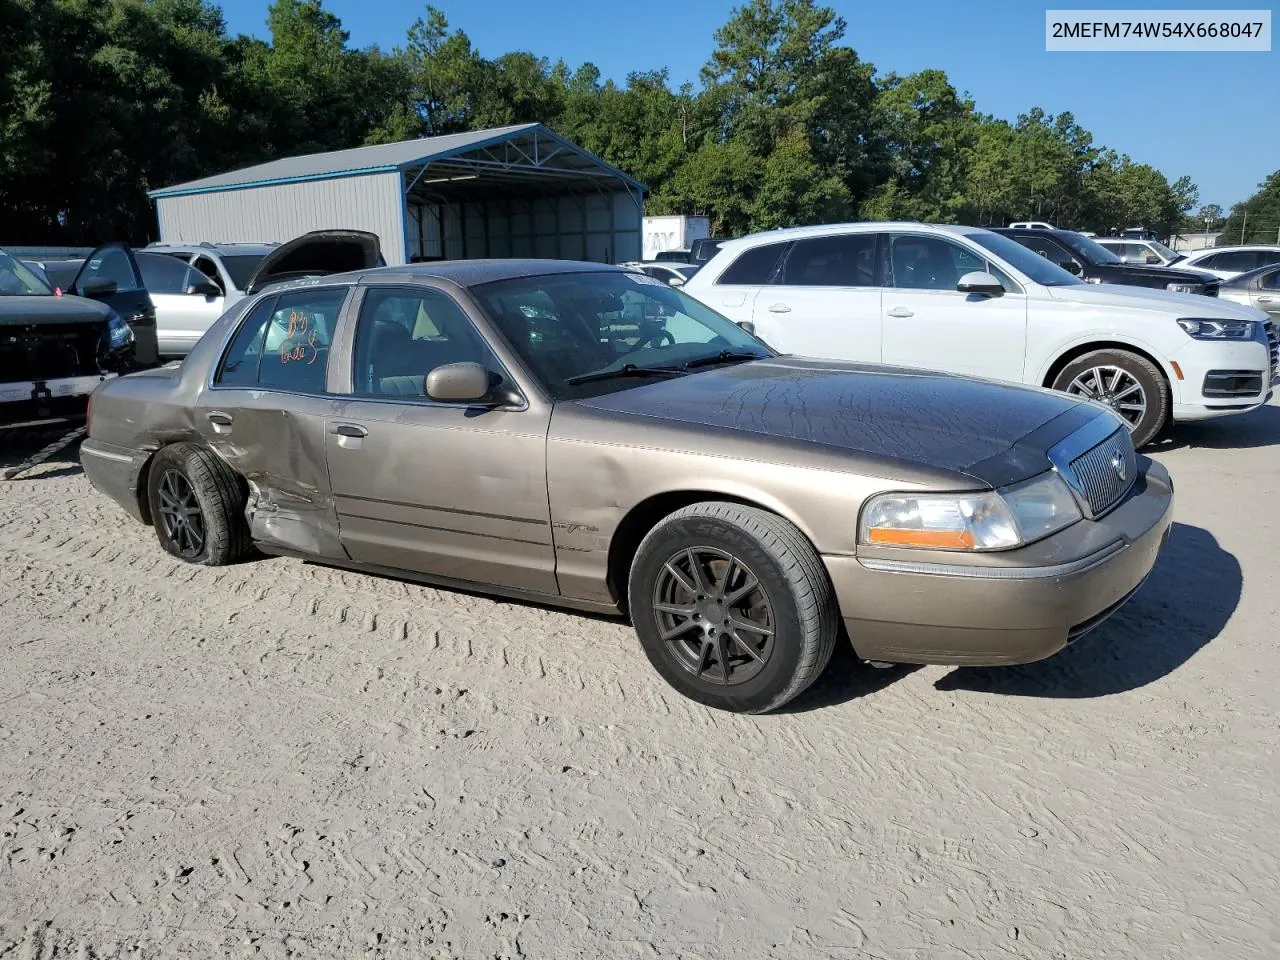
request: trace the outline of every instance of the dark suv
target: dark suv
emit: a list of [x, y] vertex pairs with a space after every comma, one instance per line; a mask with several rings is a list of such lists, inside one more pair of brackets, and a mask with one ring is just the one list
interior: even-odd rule
[[995, 228], [994, 232], [1007, 236], [1088, 282], [1137, 286], [1178, 292], [1218, 296], [1220, 283], [1219, 277], [1205, 271], [1152, 265], [1124, 263], [1112, 252], [1093, 240], [1071, 230]]

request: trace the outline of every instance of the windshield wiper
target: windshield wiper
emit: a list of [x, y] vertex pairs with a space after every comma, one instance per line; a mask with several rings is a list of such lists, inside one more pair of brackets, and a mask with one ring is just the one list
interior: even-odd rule
[[726, 351], [722, 351], [718, 354], [692, 359], [683, 365], [683, 369], [690, 369], [722, 363], [754, 361], [765, 357], [753, 353]]
[[639, 377], [674, 376], [683, 373], [683, 369], [670, 367], [646, 367], [628, 363], [620, 368], [612, 370], [602, 371], [569, 377], [564, 382], [569, 385], [575, 385], [618, 378]]

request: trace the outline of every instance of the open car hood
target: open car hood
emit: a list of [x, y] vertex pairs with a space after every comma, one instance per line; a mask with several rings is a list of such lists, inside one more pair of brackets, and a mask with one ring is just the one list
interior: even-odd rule
[[307, 233], [283, 244], [264, 257], [245, 288], [246, 295], [254, 293], [271, 283], [304, 277], [319, 276], [373, 268], [384, 264], [377, 235], [368, 232], [349, 230], [323, 230]]

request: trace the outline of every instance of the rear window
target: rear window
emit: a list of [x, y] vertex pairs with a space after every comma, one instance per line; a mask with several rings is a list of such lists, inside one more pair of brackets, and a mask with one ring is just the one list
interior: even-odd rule
[[781, 255], [787, 246], [785, 242], [754, 247], [744, 251], [719, 277], [715, 283], [722, 285], [762, 285], [770, 283]]

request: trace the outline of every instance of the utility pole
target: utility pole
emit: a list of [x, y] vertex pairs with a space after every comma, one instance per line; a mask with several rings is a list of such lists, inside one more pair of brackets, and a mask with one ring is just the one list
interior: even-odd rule
[[1240, 243], [1244, 244], [1245, 240], [1245, 236], [1247, 223], [1247, 211], [1246, 209], [1242, 222], [1242, 226]]

